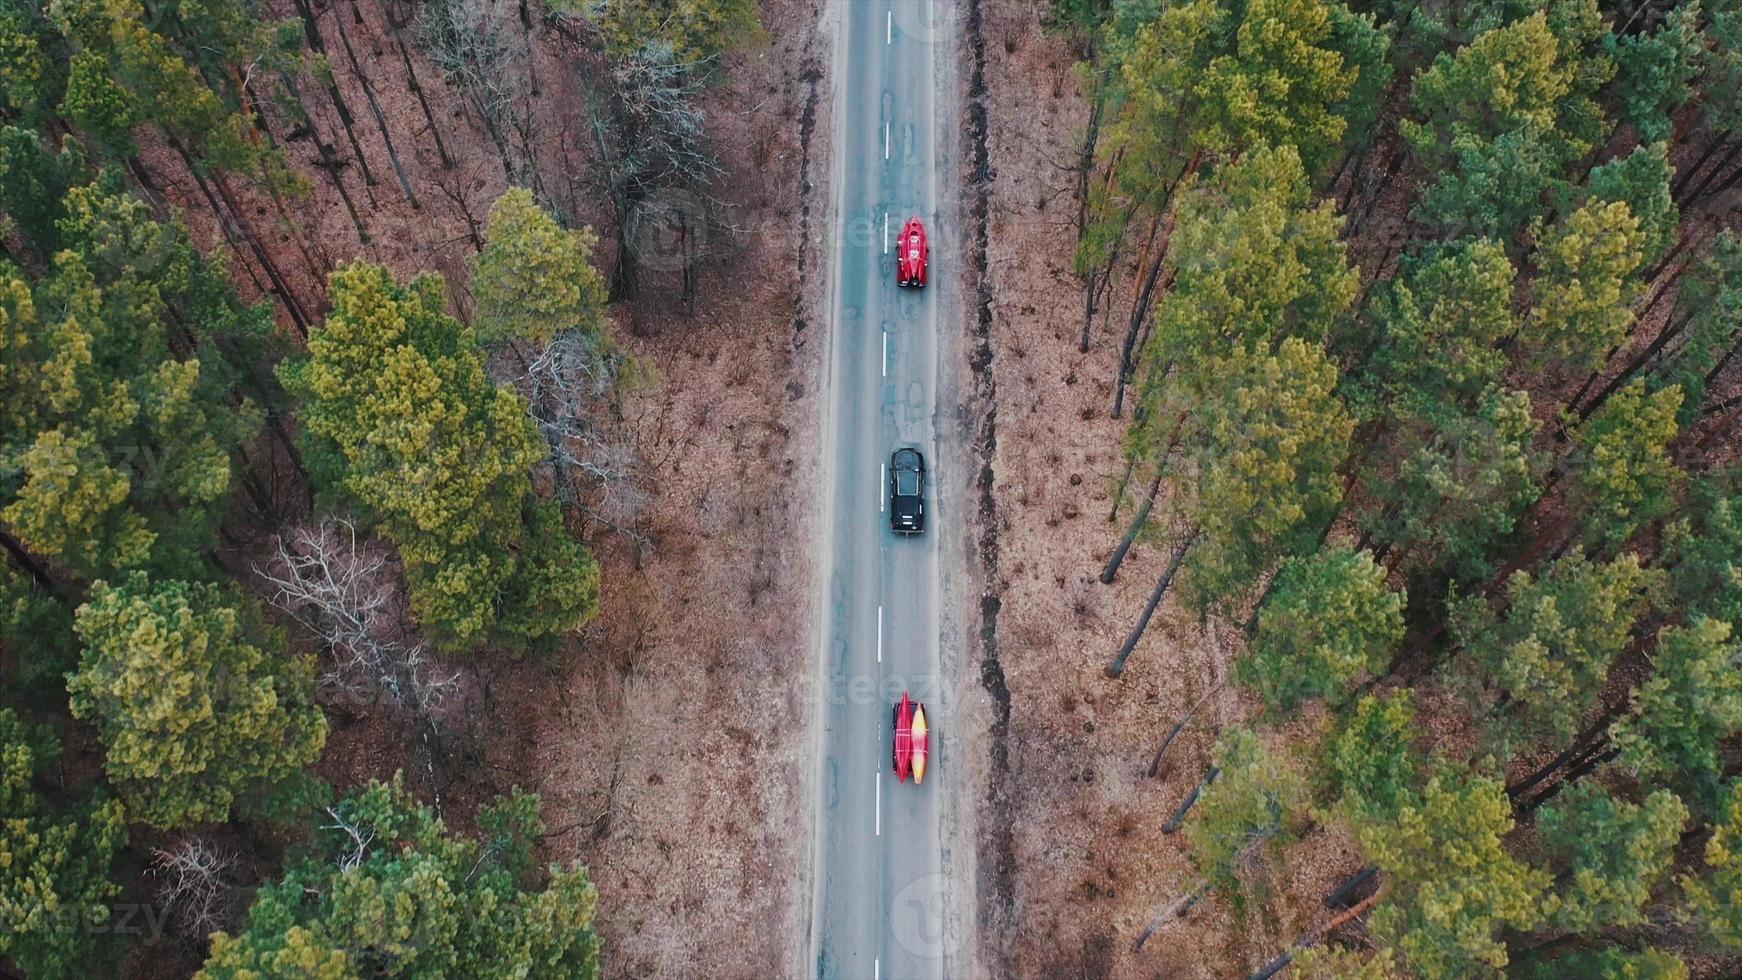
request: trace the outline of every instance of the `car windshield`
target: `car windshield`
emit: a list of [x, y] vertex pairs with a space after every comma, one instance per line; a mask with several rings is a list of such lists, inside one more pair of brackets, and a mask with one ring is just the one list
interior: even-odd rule
[[903, 496], [917, 496], [919, 492], [919, 475], [916, 471], [908, 470], [896, 470], [895, 477], [897, 494]]
[[909, 259], [917, 259], [919, 256], [919, 249], [915, 246], [909, 249]]

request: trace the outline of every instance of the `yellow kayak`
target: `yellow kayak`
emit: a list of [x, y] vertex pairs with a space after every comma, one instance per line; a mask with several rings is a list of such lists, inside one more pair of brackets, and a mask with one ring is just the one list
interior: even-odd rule
[[925, 774], [929, 747], [928, 728], [923, 703], [916, 708], [912, 723], [912, 770], [915, 783], [922, 783]]

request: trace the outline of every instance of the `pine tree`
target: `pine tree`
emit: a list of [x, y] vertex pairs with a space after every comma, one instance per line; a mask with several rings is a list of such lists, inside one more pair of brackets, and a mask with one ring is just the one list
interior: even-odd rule
[[589, 227], [568, 231], [538, 205], [530, 191], [510, 187], [492, 207], [486, 229], [486, 248], [473, 260], [471, 288], [476, 304], [474, 323], [481, 341], [489, 344], [520, 338], [542, 346], [558, 334], [573, 329], [600, 336], [607, 331], [604, 309], [608, 290], [603, 276], [590, 264], [598, 240]]
[[1699, 29], [1702, 12], [1699, 0], [1691, 0], [1671, 8], [1663, 24], [1651, 33], [1612, 35], [1605, 38], [1605, 46], [1617, 69], [1610, 93], [1620, 119], [1632, 125], [1641, 142], [1651, 143], [1671, 136], [1673, 116], [1695, 95], [1690, 82], [1698, 75], [1704, 40]]
[[1735, 782], [1722, 791], [1718, 809], [1718, 822], [1704, 849], [1704, 867], [1699, 875], [1686, 875], [1682, 880], [1691, 910], [1711, 937], [1728, 950], [1742, 949], [1742, 848], [1737, 847], [1742, 838], [1742, 791]]
[[1233, 890], [1238, 884], [1237, 875], [1246, 859], [1256, 850], [1281, 848], [1300, 832], [1306, 816], [1307, 784], [1304, 775], [1286, 754], [1270, 749], [1249, 729], [1237, 729], [1222, 736], [1215, 753], [1219, 778], [1204, 789], [1194, 819], [1185, 830], [1197, 867], [1211, 887]]
[[428, 275], [400, 288], [381, 267], [358, 263], [333, 274], [331, 285], [332, 313], [309, 341], [309, 358], [281, 369], [287, 386], [303, 399], [302, 418], [312, 473], [322, 488], [361, 507], [398, 546], [406, 565], [412, 607], [422, 624], [448, 646], [470, 647], [493, 635], [517, 646], [573, 631], [589, 619], [597, 607], [598, 571], [590, 554], [562, 531], [560, 517], [532, 494], [530, 470], [546, 453], [521, 396], [488, 380], [473, 332], [445, 312], [440, 279]]
[[1649, 368], [1648, 383], [1653, 389], [1677, 386], [1685, 393], [1677, 420], [1684, 428], [1699, 420], [1709, 385], [1732, 359], [1742, 342], [1742, 239], [1729, 230], [1720, 232], [1683, 282], [1670, 318], [1659, 335], [1580, 411], [1583, 416], [1594, 412], [1640, 370]]
[[1642, 287], [1636, 275], [1644, 265], [1647, 236], [1626, 202], [1593, 200], [1569, 215], [1564, 222], [1548, 233], [1535, 258], [1540, 271], [1533, 285], [1534, 303], [1520, 336], [1535, 365], [1557, 364], [1581, 373], [1596, 368], [1605, 352], [1623, 340], [1635, 320], [1631, 308]]
[[1515, 271], [1502, 246], [1495, 241], [1476, 239], [1435, 248], [1425, 260], [1404, 275], [1390, 281], [1385, 295], [1378, 301], [1376, 320], [1377, 345], [1362, 374], [1366, 384], [1379, 390], [1374, 394], [1394, 403], [1393, 411], [1411, 418], [1429, 417], [1450, 407], [1472, 405], [1501, 381], [1506, 359], [1497, 346], [1518, 328], [1511, 309]]
[[1283, 566], [1258, 617], [1257, 627], [1246, 656], [1239, 660], [1237, 674], [1243, 683], [1260, 691], [1271, 708], [1286, 711], [1311, 698], [1339, 699], [1361, 677], [1381, 672], [1403, 632], [1403, 594], [1387, 589], [1384, 569], [1374, 563], [1369, 552], [1357, 552], [1345, 546], [1331, 546], [1308, 558], [1292, 558]]
[[208, 550], [232, 486], [232, 454], [260, 424], [255, 404], [230, 393], [239, 370], [230, 363], [259, 356], [261, 319], [241, 304], [198, 255], [179, 226], [158, 223], [142, 203], [101, 182], [68, 191], [57, 223], [63, 246], [42, 278], [33, 283], [0, 266], [0, 343], [8, 362], [0, 370], [0, 458], [17, 466], [16, 479], [0, 478], [0, 518], [32, 554], [88, 579], [142, 567], [181, 577], [204, 577]]
[[1499, 781], [1479, 775], [1463, 775], [1447, 770], [1430, 777], [1418, 801], [1404, 804], [1393, 822], [1372, 822], [1356, 828], [1360, 842], [1387, 879], [1387, 894], [1370, 920], [1372, 932], [1398, 950], [1414, 975], [1427, 980], [1468, 976], [1508, 965], [1508, 951], [1498, 937], [1503, 930], [1533, 930], [1557, 909], [1557, 898], [1549, 889], [1552, 876], [1511, 856], [1504, 840], [1513, 827], [1512, 807]]
[[1686, 516], [1672, 523], [1665, 533], [1664, 564], [1668, 568], [1673, 596], [1690, 617], [1700, 616], [1732, 624], [1742, 622], [1742, 496], [1728, 495], [1710, 480], [1697, 483]]
[[372, 782], [330, 809], [317, 829], [312, 848], [290, 861], [282, 878], [261, 888], [239, 933], [216, 933], [200, 980], [234, 980], [292, 972], [305, 977], [533, 977], [590, 979], [600, 976], [599, 943], [593, 927], [598, 895], [581, 865], [535, 873], [530, 849], [545, 833], [537, 797], [519, 792], [484, 807], [479, 816], [480, 840], [455, 835], [426, 808], [415, 803], [397, 776], [391, 784]]
[[268, 813], [307, 789], [301, 771], [318, 758], [327, 735], [326, 719], [313, 703], [313, 664], [283, 656], [277, 636], [246, 621], [248, 616], [215, 586], [166, 581], [155, 583], [137, 572], [118, 585], [97, 582], [75, 620], [84, 650], [79, 670], [67, 681], [74, 715], [94, 722], [105, 746], [105, 768], [134, 819], [164, 829], [225, 820], [240, 803]]
[[1223, 606], [1240, 598], [1257, 578], [1285, 557], [1311, 552], [1324, 525], [1338, 504], [1341, 488], [1337, 471], [1347, 456], [1353, 421], [1336, 395], [1337, 371], [1317, 345], [1291, 336], [1271, 354], [1261, 347], [1241, 347], [1218, 363], [1212, 361], [1205, 377], [1221, 377], [1225, 387], [1208, 395], [1199, 420], [1201, 431], [1192, 450], [1197, 482], [1187, 510], [1204, 537], [1192, 550], [1187, 564], [1194, 600], [1202, 606]]
[[120, 803], [98, 799], [72, 812], [58, 813], [51, 807], [39, 783], [56, 751], [52, 739], [24, 724], [12, 710], [0, 709], [0, 862], [0, 960], [9, 961], [30, 976], [95, 976], [115, 968], [104, 956], [113, 951], [91, 937], [110, 915], [110, 901], [122, 891], [112, 878], [111, 864], [128, 839]]
[[1623, 202], [1639, 223], [1645, 266], [1657, 264], [1679, 239], [1680, 216], [1671, 193], [1672, 170], [1668, 158], [1669, 145], [1666, 141], [1637, 147], [1627, 155], [1594, 167], [1587, 178], [1585, 189], [1586, 201]]
[[1587, 934], [1606, 927], [1639, 925], [1646, 921], [1644, 907], [1668, 872], [1689, 812], [1681, 800], [1668, 790], [1655, 790], [1639, 804], [1628, 802], [1593, 784], [1583, 783], [1562, 794], [1539, 814], [1538, 827], [1549, 866], [1561, 869], [1558, 879], [1560, 900], [1552, 924], [1575, 934]]
[[1405, 552], [1416, 565], [1441, 570], [1454, 581], [1475, 582], [1487, 578], [1499, 545], [1513, 536], [1525, 512], [1542, 492], [1536, 477], [1541, 468], [1532, 442], [1538, 430], [1527, 392], [1492, 388], [1482, 395], [1471, 413], [1445, 415], [1445, 406], [1430, 408], [1419, 421], [1404, 415], [1395, 453], [1399, 469], [1392, 480], [1375, 481], [1374, 495], [1385, 507], [1366, 522], [1381, 540]]
[[1286, 147], [1277, 150], [1257, 149], [1193, 185], [1181, 197], [1168, 260], [1175, 284], [1158, 310], [1152, 340], [1144, 352], [1152, 377], [1163, 364], [1174, 362], [1190, 381], [1200, 386], [1206, 381], [1202, 368], [1240, 343], [1273, 343], [1292, 336], [1323, 344], [1344, 331], [1359, 284], [1358, 272], [1348, 265], [1338, 219], [1330, 202], [1312, 203], [1311, 188], [1297, 153]]
[[1583, 538], [1597, 548], [1607, 548], [1626, 542], [1640, 527], [1667, 514], [1674, 503], [1673, 494], [1681, 472], [1668, 455], [1668, 445], [1677, 433], [1676, 418], [1683, 394], [1678, 387], [1663, 388], [1647, 394], [1644, 381], [1636, 381], [1608, 401], [1576, 434], [1578, 448], [1573, 457], [1573, 499], [1587, 516]]
[[1585, 50], [1605, 32], [1593, 0], [1572, 0], [1512, 22], [1491, 26], [1454, 54], [1438, 53], [1432, 66], [1417, 76], [1410, 96], [1417, 115], [1403, 121], [1400, 128], [1425, 173], [1437, 175], [1435, 184], [1425, 189], [1419, 213], [1442, 230], [1443, 237], [1482, 236], [1507, 242], [1545, 210], [1553, 193], [1565, 183], [1568, 169], [1602, 139], [1602, 113], [1591, 97], [1613, 71], [1612, 63]]
[[1621, 751], [1620, 762], [1646, 776], [1683, 789], [1683, 797], [1702, 809], [1710, 806], [1716, 795], [1721, 770], [1720, 743], [1742, 730], [1742, 677], [1733, 667], [1741, 651], [1733, 639], [1730, 623], [1695, 616], [1684, 627], [1664, 627], [1657, 635], [1654, 675], [1632, 693], [1629, 714], [1617, 723], [1614, 740]]
[[1412, 693], [1406, 688], [1382, 696], [1362, 695], [1327, 740], [1322, 753], [1323, 779], [1337, 810], [1358, 827], [1369, 823], [1380, 824], [1392, 822], [1405, 806], [1418, 805], [1420, 763], [1411, 745], [1418, 735]]
[[1455, 605], [1453, 627], [1464, 670], [1478, 672], [1477, 683], [1495, 687], [1506, 696], [1502, 742], [1552, 735], [1564, 741], [1580, 730], [1595, 707], [1611, 664], [1627, 648], [1633, 627], [1647, 611], [1651, 597], [1661, 591], [1662, 572], [1643, 568], [1636, 556], [1626, 555], [1607, 563], [1594, 563], [1577, 553], [1553, 562], [1539, 578], [1521, 570], [1508, 579], [1505, 616], [1497, 616], [1485, 601], [1471, 598]]

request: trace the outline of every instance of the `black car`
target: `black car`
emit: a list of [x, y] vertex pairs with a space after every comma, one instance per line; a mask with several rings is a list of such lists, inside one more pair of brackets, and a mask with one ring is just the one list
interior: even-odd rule
[[924, 499], [925, 465], [922, 454], [914, 448], [901, 448], [892, 453], [890, 469], [890, 520], [892, 532], [906, 534], [922, 533], [925, 525]]

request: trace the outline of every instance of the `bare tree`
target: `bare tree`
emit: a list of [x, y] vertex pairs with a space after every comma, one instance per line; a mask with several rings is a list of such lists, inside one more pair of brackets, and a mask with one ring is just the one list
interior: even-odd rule
[[337, 831], [349, 838], [351, 843], [347, 851], [337, 859], [336, 866], [342, 871], [350, 871], [362, 865], [368, 858], [376, 839], [375, 830], [361, 827], [357, 822], [346, 817], [337, 807], [330, 806], [325, 808], [325, 812], [334, 822], [325, 826], [321, 829]]
[[373, 690], [426, 724], [440, 719], [458, 689], [459, 673], [439, 670], [421, 642], [409, 642], [396, 577], [383, 547], [361, 538], [356, 528], [347, 520], [328, 519], [315, 528], [304, 528], [277, 539], [270, 564], [255, 569], [275, 591], [271, 600], [324, 640], [332, 652], [332, 668], [322, 676], [322, 684], [354, 697]]
[[229, 875], [237, 860], [234, 853], [197, 836], [188, 836], [170, 848], [154, 848], [148, 874], [158, 879], [157, 898], [176, 934], [190, 941], [202, 943], [211, 933], [231, 928], [234, 908], [235, 883]]
[[595, 101], [590, 113], [595, 145], [593, 179], [600, 194], [611, 203], [616, 226], [618, 259], [612, 279], [613, 297], [636, 296], [640, 267], [683, 272], [683, 301], [694, 310], [696, 264], [705, 254], [710, 234], [726, 232], [724, 206], [712, 189], [724, 172], [705, 133], [706, 117], [696, 104], [712, 66], [712, 59], [682, 60], [665, 41], [651, 41], [613, 67], [607, 97]]
[[[447, 81], [463, 91], [482, 118], [501, 159], [508, 184], [531, 187], [542, 200], [544, 196], [535, 153], [526, 136], [532, 132], [532, 60], [529, 39], [507, 5], [490, 0], [432, 0], [421, 7], [415, 30], [418, 45], [431, 59]], [[510, 137], [521, 136], [518, 145]]]
[[549, 463], [555, 469], [558, 498], [582, 505], [590, 517], [619, 532], [641, 541], [637, 528], [653, 496], [651, 474], [618, 411], [615, 399], [632, 368], [632, 360], [606, 337], [580, 328], [561, 332], [529, 361], [516, 383], [528, 401], [530, 413], [550, 449]]

